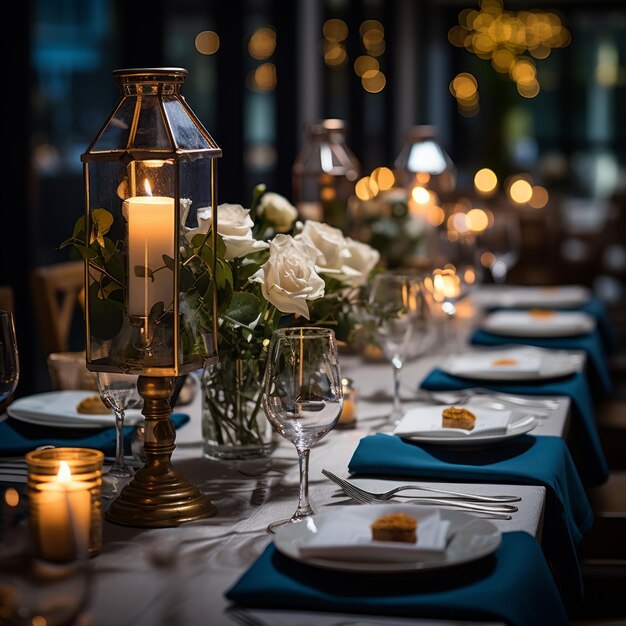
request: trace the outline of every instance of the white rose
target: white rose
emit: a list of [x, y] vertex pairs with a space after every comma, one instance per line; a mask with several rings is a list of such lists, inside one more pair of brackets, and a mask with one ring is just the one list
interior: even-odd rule
[[277, 232], [286, 232], [290, 230], [298, 215], [297, 210], [285, 197], [273, 192], [266, 192], [261, 198], [257, 211], [259, 215], [261, 215], [273, 224]]
[[316, 247], [320, 253], [317, 263], [320, 268], [339, 268], [350, 254], [346, 247], [346, 240], [341, 230], [322, 223], [311, 220], [307, 220], [304, 225], [302, 232], [296, 236], [296, 240], [304, 240]]
[[[226, 246], [226, 252], [225, 259], [230, 260], [268, 248], [268, 244], [263, 241], [258, 241], [253, 238], [252, 231], [253, 222], [249, 215], [249, 209], [244, 209], [241, 205], [225, 203], [217, 206], [218, 218], [217, 231], [222, 237]], [[198, 228], [189, 229], [185, 236], [190, 240], [197, 234], [205, 234], [209, 231], [212, 221], [211, 207], [197, 209]]]
[[[365, 284], [370, 273], [380, 260], [380, 256], [379, 252], [367, 244], [348, 238], [347, 239], [347, 248], [350, 253], [350, 258], [346, 260], [343, 267], [347, 282], [354, 287], [359, 287]], [[350, 272], [345, 272], [345, 268], [350, 268]]]
[[295, 313], [309, 319], [309, 311], [307, 301], [323, 297], [325, 284], [315, 270], [315, 258], [318, 252], [305, 242], [297, 241], [289, 235], [279, 234], [270, 242], [270, 255], [268, 260], [254, 275], [249, 278], [249, 282], [257, 282], [261, 284], [263, 296], [282, 313]]

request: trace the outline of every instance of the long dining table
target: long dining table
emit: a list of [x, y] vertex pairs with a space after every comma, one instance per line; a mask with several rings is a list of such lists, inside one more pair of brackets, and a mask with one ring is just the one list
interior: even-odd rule
[[[395, 617], [388, 615], [365, 616], [351, 613], [271, 608], [245, 609], [233, 605], [224, 595], [260, 555], [272, 540], [266, 529], [269, 522], [290, 516], [296, 508], [299, 475], [297, 455], [293, 444], [278, 438], [274, 452], [265, 459], [238, 461], [215, 461], [202, 457], [201, 394], [197, 393], [192, 404], [181, 409], [191, 415], [191, 421], [178, 431], [174, 462], [210, 496], [217, 506], [217, 516], [171, 529], [140, 529], [117, 526], [105, 521], [102, 553], [91, 561], [92, 574], [87, 610], [92, 626], [171, 624], [213, 626], [242, 624], [251, 626], [369, 624], [461, 624], [458, 620]], [[391, 431], [388, 416], [391, 405], [391, 366], [386, 362], [366, 362], [357, 354], [341, 354], [342, 375], [352, 377], [359, 394], [356, 428], [334, 430], [312, 450], [310, 465], [310, 497], [314, 510], [319, 513], [341, 504], [355, 504], [321, 473], [323, 467], [344, 478], [348, 478], [348, 464], [360, 440], [368, 434]], [[503, 532], [522, 531], [541, 542], [547, 490], [544, 486], [464, 481], [446, 482], [401, 480], [404, 482], [487, 495], [507, 493], [520, 496], [519, 509], [510, 520], [490, 520]], [[418, 384], [443, 357], [433, 344], [427, 353], [406, 364], [401, 374], [403, 403], [406, 408], [420, 405], [417, 395]], [[559, 405], [545, 419], [541, 419], [533, 434], [563, 438], [568, 436], [571, 413], [570, 397], [553, 396]], [[358, 476], [353, 482], [367, 489], [381, 490], [400, 483], [396, 480]], [[467, 337], [473, 327], [473, 312], [469, 306], [459, 324], [461, 335]]]

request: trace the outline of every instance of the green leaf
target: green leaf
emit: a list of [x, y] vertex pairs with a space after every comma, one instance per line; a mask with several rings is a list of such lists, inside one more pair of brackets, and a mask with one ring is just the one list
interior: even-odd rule
[[85, 237], [85, 216], [83, 215], [77, 220], [74, 226], [72, 237], [76, 239], [82, 240], [84, 243]]
[[174, 271], [175, 267], [175, 263], [173, 258], [169, 256], [164, 254], [162, 257], [165, 266], [172, 271]]
[[154, 276], [153, 272], [149, 267], [138, 265], [134, 266], [134, 275], [137, 277], [149, 277], [151, 280], [151, 282], [154, 282]]
[[97, 251], [96, 251], [91, 248], [84, 246], [76, 246], [77, 249], [83, 258], [90, 259], [94, 259], [98, 257], [99, 256]]
[[179, 276], [180, 280], [180, 289], [184, 292], [188, 291], [193, 286], [194, 282], [194, 277], [193, 272], [189, 268], [185, 267], [181, 267]]
[[163, 302], [159, 301], [152, 306], [148, 316], [149, 320], [154, 323], [161, 317], [164, 311], [165, 307]]
[[100, 340], [105, 341], [113, 339], [121, 330], [123, 322], [123, 310], [119, 307], [119, 303], [111, 299], [104, 299], [101, 291], [99, 283], [95, 282], [89, 286], [89, 315], [90, 329], [92, 336]]
[[243, 292], [234, 292], [229, 307], [224, 313], [230, 318], [240, 323], [247, 325], [255, 321], [259, 315], [262, 305], [261, 301], [254, 294]]
[[108, 233], [114, 221], [111, 213], [105, 209], [97, 208], [92, 211], [91, 216], [93, 227], [96, 229], [97, 233], [103, 236]]

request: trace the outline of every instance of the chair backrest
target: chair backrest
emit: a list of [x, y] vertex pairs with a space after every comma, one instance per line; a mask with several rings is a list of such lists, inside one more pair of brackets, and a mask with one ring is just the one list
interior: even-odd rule
[[68, 351], [70, 331], [77, 303], [81, 300], [84, 281], [84, 264], [81, 260], [67, 262], [35, 269], [31, 274], [31, 288], [37, 322], [42, 343], [46, 354]]

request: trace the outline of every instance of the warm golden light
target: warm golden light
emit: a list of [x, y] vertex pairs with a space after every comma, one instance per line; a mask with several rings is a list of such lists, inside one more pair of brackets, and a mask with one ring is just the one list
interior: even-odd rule
[[509, 194], [511, 199], [518, 204], [523, 204], [528, 203], [532, 196], [533, 192], [531, 184], [526, 179], [517, 179], [509, 186]]
[[340, 42], [347, 39], [349, 31], [346, 23], [340, 19], [328, 19], [323, 26], [323, 34], [326, 39], [333, 42]]
[[57, 481], [60, 483], [67, 483], [71, 481], [71, 470], [69, 464], [65, 461], [61, 461], [60, 464], [59, 469], [57, 473]]
[[272, 28], [266, 27], [261, 27], [254, 31], [248, 42], [248, 50], [250, 55], [254, 58], [260, 60], [268, 59], [274, 52], [276, 47], [276, 33]]
[[320, 197], [323, 202], [330, 202], [336, 198], [336, 190], [332, 187], [322, 187], [320, 191]]
[[11, 487], [5, 491], [4, 498], [6, 505], [13, 508], [18, 506], [20, 499], [18, 491], [15, 488]]
[[474, 96], [477, 90], [477, 81], [470, 73], [459, 73], [452, 81], [450, 85], [450, 89], [454, 96], [461, 99], [468, 99]]
[[415, 175], [415, 180], [421, 185], [425, 185], [429, 183], [431, 177], [429, 173], [427, 172], [417, 172]]
[[483, 254], [482, 252], [480, 259], [481, 263], [485, 268], [489, 268], [494, 264], [496, 259], [494, 254], [490, 252], [484, 252]]
[[428, 208], [426, 215], [426, 219], [429, 224], [434, 227], [438, 227], [444, 222], [445, 218], [445, 214], [444, 210], [440, 206], [433, 205]]
[[411, 195], [414, 201], [418, 204], [424, 205], [430, 202], [431, 196], [428, 190], [423, 187], [417, 186], [411, 190]]
[[370, 178], [367, 176], [362, 178], [356, 183], [355, 188], [355, 194], [360, 200], [365, 201], [372, 199], [376, 194], [372, 190], [370, 182]]
[[490, 168], [482, 168], [475, 173], [474, 180], [474, 186], [477, 191], [483, 194], [490, 194], [495, 191], [498, 181], [496, 174]]
[[332, 43], [326, 46], [326, 50], [324, 54], [324, 60], [326, 64], [332, 67], [342, 66], [347, 60], [347, 53], [345, 49], [342, 44], [336, 43]]
[[144, 189], [146, 193], [147, 196], [153, 196], [152, 191], [150, 183], [147, 178], [144, 181]]
[[479, 208], [474, 208], [469, 211], [466, 216], [469, 223], [470, 230], [474, 232], [479, 233], [487, 229], [489, 223], [489, 219], [485, 211]]
[[393, 173], [390, 168], [384, 167], [379, 167], [374, 169], [372, 173], [370, 178], [375, 181], [381, 191], [384, 191], [390, 189], [394, 186], [395, 181], [395, 177]]
[[371, 56], [364, 55], [357, 58], [354, 63], [354, 70], [357, 75], [361, 77], [367, 74], [370, 78], [373, 74], [368, 74], [370, 72], [377, 72], [380, 67], [378, 60]]
[[378, 71], [372, 76], [363, 76], [361, 80], [363, 89], [369, 93], [377, 93], [381, 92], [384, 88], [386, 84], [386, 78], [383, 72]]
[[544, 187], [540, 186], [533, 186], [532, 191], [532, 195], [528, 203], [532, 208], [540, 209], [546, 206], [549, 200], [549, 193]]
[[269, 92], [274, 90], [277, 84], [276, 67], [273, 63], [263, 63], [255, 69], [252, 79], [252, 87], [255, 91], [264, 92]]
[[217, 33], [213, 31], [207, 30], [208, 31], [203, 31], [198, 34], [195, 39], [195, 47], [198, 52], [204, 55], [213, 55], [219, 50], [220, 44], [220, 39]]
[[471, 223], [466, 213], [455, 213], [448, 218], [448, 229], [453, 232], [459, 234], [465, 234], [469, 232], [471, 228]]

